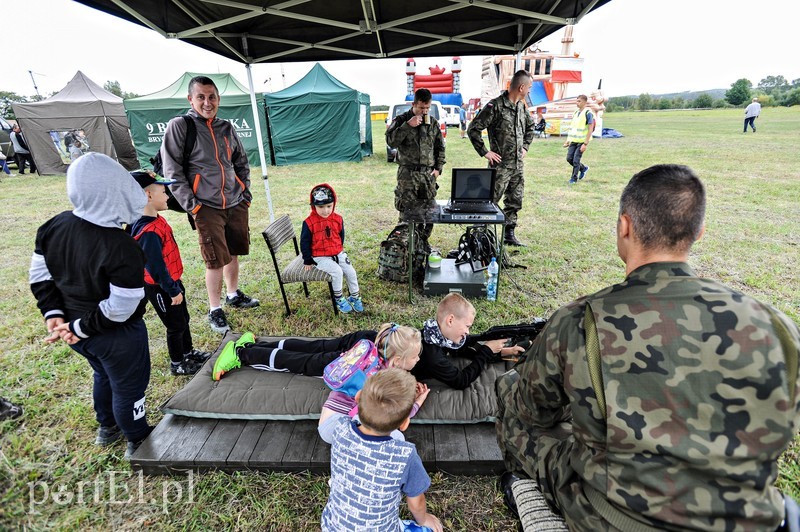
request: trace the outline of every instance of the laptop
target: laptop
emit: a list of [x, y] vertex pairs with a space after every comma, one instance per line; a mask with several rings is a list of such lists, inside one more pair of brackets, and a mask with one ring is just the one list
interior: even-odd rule
[[452, 168], [452, 176], [451, 197], [445, 209], [452, 213], [497, 213], [497, 207], [492, 201], [492, 192], [494, 188], [496, 176], [496, 168]]

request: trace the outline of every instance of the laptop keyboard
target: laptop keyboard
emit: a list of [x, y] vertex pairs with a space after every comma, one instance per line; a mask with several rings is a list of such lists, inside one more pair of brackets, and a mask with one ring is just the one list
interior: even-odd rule
[[494, 205], [490, 202], [474, 202], [470, 203], [458, 202], [448, 204], [448, 209], [452, 212], [479, 213], [494, 213], [496, 210]]

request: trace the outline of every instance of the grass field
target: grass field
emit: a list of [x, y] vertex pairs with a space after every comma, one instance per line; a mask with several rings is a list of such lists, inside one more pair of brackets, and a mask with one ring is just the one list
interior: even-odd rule
[[[614, 232], [619, 193], [633, 173], [655, 163], [687, 163], [707, 184], [708, 206], [706, 235], [693, 249], [689, 263], [700, 273], [760, 298], [800, 322], [799, 250], [800, 192], [797, 147], [800, 137], [800, 109], [766, 109], [758, 121], [758, 134], [741, 134], [742, 110], [686, 111], [607, 114], [605, 124], [626, 135], [621, 139], [595, 139], [583, 159], [591, 168], [585, 180], [568, 188], [569, 171], [560, 139], [535, 139], [527, 158], [525, 202], [516, 234], [529, 245], [512, 258], [528, 268], [512, 270], [505, 276], [497, 303], [478, 301], [474, 330], [548, 315], [565, 302], [623, 279], [625, 270], [616, 255]], [[5, 178], [0, 184], [0, 256], [0, 336], [3, 346], [0, 394], [24, 405], [24, 418], [0, 423], [0, 529], [139, 529], [145, 526], [168, 530], [203, 528], [305, 530], [317, 529], [327, 494], [327, 478], [288, 474], [207, 474], [184, 478], [138, 478], [122, 460], [124, 444], [101, 450], [92, 445], [96, 426], [91, 404], [91, 373], [88, 364], [64, 345], [45, 346], [45, 329], [29, 289], [27, 274], [36, 228], [55, 213], [68, 209], [64, 176], [24, 177]], [[288, 213], [297, 229], [308, 211], [308, 192], [315, 183], [328, 182], [336, 188], [347, 231], [346, 248], [357, 269], [367, 312], [361, 315], [333, 317], [325, 286], [311, 285], [311, 298], [305, 301], [298, 286], [289, 286], [291, 304], [298, 312], [286, 319], [268, 252], [259, 232], [270, 222], [262, 180], [253, 175], [254, 202], [251, 211], [252, 254], [242, 261], [241, 286], [262, 302], [258, 309], [228, 313], [233, 329], [273, 335], [335, 335], [361, 328], [374, 328], [388, 320], [416, 326], [433, 314], [438, 299], [418, 296], [409, 304], [405, 285], [387, 284], [376, 277], [378, 245], [397, 220], [392, 201], [396, 167], [385, 162], [382, 122], [373, 123], [375, 155], [361, 163], [315, 164], [269, 169], [269, 183], [276, 217]], [[513, 530], [515, 526], [494, 488], [494, 478], [435, 476], [428, 498], [431, 511], [442, 518], [447, 530]], [[206, 301], [202, 267], [195, 239], [183, 215], [168, 213], [184, 258], [186, 285], [196, 347], [215, 349], [220, 339], [205, 324]], [[151, 310], [145, 316], [150, 334], [153, 369], [148, 395], [150, 422], [155, 425], [162, 417], [157, 408], [187, 381], [170, 376], [163, 327]], [[483, 166], [468, 142], [449, 129], [447, 164], [439, 196], [448, 197], [450, 167]], [[780, 486], [800, 498], [800, 446], [796, 443], [780, 461]], [[430, 241], [445, 252], [455, 246], [462, 228], [437, 226]]]

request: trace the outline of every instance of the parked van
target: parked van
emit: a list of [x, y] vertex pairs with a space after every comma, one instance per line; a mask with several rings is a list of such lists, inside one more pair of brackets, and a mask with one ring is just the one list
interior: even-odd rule
[[448, 127], [460, 127], [460, 107], [457, 105], [443, 105], [446, 115], [445, 122]]
[[[446, 124], [445, 122], [446, 114], [441, 103], [433, 99], [429, 114], [439, 123], [442, 135], [446, 143]], [[412, 107], [412, 102], [403, 102], [403, 103], [391, 105], [389, 111], [386, 121], [387, 128], [397, 116], [406, 112]], [[387, 146], [387, 162], [393, 162], [396, 160], [397, 150]]]

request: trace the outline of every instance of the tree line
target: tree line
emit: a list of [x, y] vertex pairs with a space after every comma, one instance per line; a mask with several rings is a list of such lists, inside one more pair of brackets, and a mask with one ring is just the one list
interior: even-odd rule
[[760, 81], [756, 87], [747, 78], [742, 78], [732, 83], [730, 89], [724, 92], [724, 97], [716, 98], [710, 93], [706, 92], [695, 93], [694, 97], [652, 95], [648, 93], [643, 93], [638, 96], [631, 96], [611, 97], [606, 104], [606, 111], [611, 112], [633, 110], [657, 110], [699, 108], [723, 108], [740, 107], [749, 104], [753, 97], [758, 97], [762, 106], [791, 106], [800, 104], [800, 77], [790, 82], [783, 76], [768, 76]]

